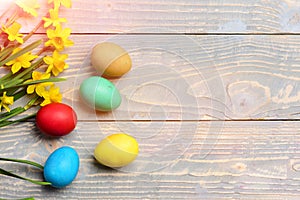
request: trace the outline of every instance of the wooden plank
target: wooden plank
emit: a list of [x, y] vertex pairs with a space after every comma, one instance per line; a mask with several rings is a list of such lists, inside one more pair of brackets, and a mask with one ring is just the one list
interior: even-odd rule
[[[81, 167], [77, 178], [71, 186], [61, 190], [37, 186], [14, 179], [0, 176], [0, 198], [17, 199], [29, 196], [34, 196], [39, 199], [249, 199], [298, 199], [300, 178], [299, 133], [300, 129], [298, 121], [286, 121], [281, 119], [295, 120], [299, 119], [300, 81], [299, 50], [300, 37], [296, 35], [267, 35], [271, 33], [299, 33], [300, 28], [299, 17], [300, 2], [290, 0], [259, 0], [250, 2], [239, 0], [223, 0], [197, 1], [171, 0], [91, 1], [73, 0], [73, 10], [62, 9], [62, 16], [69, 20], [68, 26], [73, 30], [72, 38], [76, 45], [68, 50], [70, 69], [61, 75], [68, 78], [67, 82], [59, 84], [64, 95], [64, 102], [73, 106], [78, 114], [79, 122], [74, 133], [63, 138], [53, 139], [42, 137], [32, 121], [0, 129], [0, 156], [30, 159], [43, 164], [50, 152], [63, 145], [73, 146], [79, 153], [81, 160]], [[89, 64], [89, 54], [93, 45], [101, 41], [112, 41], [119, 44], [128, 50], [133, 60], [133, 68], [130, 73], [119, 79], [112, 80], [120, 90], [123, 98], [122, 104], [116, 111], [109, 113], [96, 112], [82, 103], [78, 95], [79, 84], [85, 78], [96, 74]], [[136, 161], [123, 169], [114, 170], [98, 165], [92, 157], [94, 147], [105, 135], [120, 131], [127, 132], [136, 137], [140, 145], [140, 154]], [[42, 179], [41, 173], [37, 170], [19, 165], [0, 162], [1, 166], [25, 176]], [[22, 32], [28, 32], [39, 20], [27, 18], [22, 20]], [[224, 120], [274, 119], [283, 121], [223, 121]], [[39, 14], [40, 18], [46, 11], [45, 0], [39, 0], [42, 4]], [[10, 1], [1, 2], [0, 13], [8, 8]], [[109, 33], [130, 33], [123, 35], [114, 35]], [[46, 35], [36, 35], [33, 39], [42, 37]], [[193, 35], [181, 35], [177, 33], [188, 33]], [[234, 35], [221, 35], [228, 33]]]
[[[166, 33], [263, 33], [276, 33], [280, 32], [299, 33], [300, 28], [299, 15], [299, 9], [300, 5], [298, 1], [284, 0], [258, 0], [254, 1], [232, 0], [212, 0], [208, 1], [204, 0], [198, 1], [172, 0], [132, 0], [128, 1], [116, 0], [111, 1], [105, 0], [100, 1], [88, 0], [72, 0], [73, 4], [72, 10], [62, 10], [62, 16], [69, 19], [68, 25], [72, 28], [74, 33], [121, 33], [125, 32], [142, 33]], [[38, 17], [42, 16], [48, 11], [44, 0], [39, 0], [41, 6]], [[26, 19], [27, 21], [22, 31], [28, 31], [37, 20]], [[0, 14], [4, 11], [8, 2], [1, 2]]]
[[[300, 64], [299, 60], [300, 54], [300, 36], [200, 36], [164, 35], [72, 35], [75, 45], [65, 51], [69, 56], [68, 63], [71, 67], [59, 76], [68, 78], [67, 82], [58, 83], [64, 96], [64, 102], [73, 106], [77, 110], [79, 120], [202, 120], [261, 119], [298, 119], [300, 111], [300, 83]], [[80, 99], [78, 91], [80, 85], [83, 80], [93, 75], [98, 75], [91, 66], [89, 57], [91, 49], [95, 44], [104, 41], [109, 41], [117, 43], [126, 49], [132, 58], [133, 64], [132, 70], [121, 78], [112, 80], [121, 93], [123, 101], [120, 107], [115, 111], [106, 113], [96, 112], [84, 104]], [[32, 39], [45, 38], [45, 35], [37, 35]]]
[[[299, 168], [300, 158], [299, 146], [300, 138], [299, 133], [300, 127], [298, 122], [271, 121], [251, 122], [210, 122], [204, 121], [196, 122], [136, 122], [132, 121], [124, 122], [79, 122], [77, 128], [72, 134], [60, 139], [48, 139], [41, 136], [33, 123], [23, 123], [16, 126], [0, 129], [0, 156], [30, 159], [43, 164], [50, 152], [63, 145], [69, 145], [75, 148], [80, 155], [81, 163], [79, 174], [73, 184], [64, 189], [56, 190], [33, 185], [14, 179], [0, 176], [0, 198], [19, 198], [29, 196], [34, 196], [39, 199], [130, 199], [227, 199], [297, 199], [300, 194], [299, 188], [300, 180]], [[121, 130], [125, 131], [136, 137], [140, 144], [140, 153], [136, 161], [123, 169], [113, 170], [101, 166], [95, 162], [92, 156], [93, 148], [104, 136]], [[19, 165], [1, 162], [1, 167], [7, 168], [20, 174], [34, 178], [42, 178], [39, 171]]]
[[[68, 50], [70, 68], [64, 76], [68, 78], [67, 84], [63, 83], [62, 88], [65, 102], [74, 106], [78, 113], [79, 119], [90, 120], [200, 120], [207, 119], [227, 120], [234, 119], [299, 119], [300, 81], [300, 69], [299, 61], [300, 53], [300, 36], [194, 36], [172, 35], [117, 35], [113, 36], [107, 35], [72, 35], [76, 45]], [[120, 107], [112, 113], [98, 113], [83, 104], [79, 97], [78, 90], [80, 84], [84, 79], [93, 75], [98, 75], [91, 66], [89, 56], [91, 49], [95, 44], [104, 41], [111, 41], [123, 46], [129, 53], [133, 61], [133, 66], [131, 71], [121, 78], [112, 80], [120, 91], [124, 100]]]

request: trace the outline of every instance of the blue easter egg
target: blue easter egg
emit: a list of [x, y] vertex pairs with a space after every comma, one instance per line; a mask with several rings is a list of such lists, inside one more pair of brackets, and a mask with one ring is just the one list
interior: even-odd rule
[[79, 168], [79, 157], [77, 153], [73, 148], [66, 146], [54, 150], [56, 151], [52, 152], [46, 161], [46, 162], [44, 166], [44, 177], [47, 182], [50, 182], [53, 187], [60, 188], [64, 187], [68, 185], [76, 178]]

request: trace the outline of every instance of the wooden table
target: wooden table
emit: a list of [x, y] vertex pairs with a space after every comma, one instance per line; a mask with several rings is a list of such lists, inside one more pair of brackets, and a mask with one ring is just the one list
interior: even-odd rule
[[[300, 126], [299, 122], [300, 102], [300, 3], [296, 0], [184, 0], [103, 0], [99, 1], [85, 0], [73, 0], [73, 10], [62, 9], [62, 16], [68, 19], [67, 26], [72, 28], [72, 39], [76, 44], [67, 50], [69, 69], [60, 76], [69, 79], [60, 85], [64, 96], [63, 102], [73, 106], [77, 113], [79, 121], [75, 131], [66, 137], [55, 139], [48, 139], [42, 136], [37, 129], [34, 122], [26, 122], [0, 129], [0, 156], [28, 159], [44, 163], [50, 153], [60, 146], [68, 145], [74, 147], [80, 155], [80, 171], [75, 181], [69, 186], [63, 189], [37, 186], [20, 180], [0, 176], [0, 197], [10, 199], [33, 196], [37, 199], [218, 199], [299, 199], [300, 191]], [[105, 41], [115, 42], [125, 48], [129, 53], [133, 61], [132, 71], [121, 78], [112, 80], [121, 92], [124, 101], [118, 109], [109, 113], [100, 113], [86, 107], [79, 99], [78, 88], [83, 79], [97, 74], [90, 65], [89, 57], [91, 49], [95, 44]], [[136, 137], [140, 145], [140, 153], [136, 161], [124, 168], [115, 170], [104, 167], [96, 163], [92, 156], [95, 145], [107, 135], [122, 131]], [[42, 178], [39, 171], [20, 165], [1, 163], [2, 167], [32, 178]], [[25, 32], [32, 28], [30, 23], [22, 28]], [[41, 13], [45, 12], [45, 7], [41, 7]], [[35, 38], [44, 37], [40, 33]]]

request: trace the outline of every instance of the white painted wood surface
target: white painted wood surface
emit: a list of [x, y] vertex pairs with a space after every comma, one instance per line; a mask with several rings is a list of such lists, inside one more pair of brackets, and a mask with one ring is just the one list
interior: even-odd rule
[[[64, 102], [73, 106], [78, 114], [79, 121], [75, 131], [67, 137], [56, 139], [43, 138], [32, 121], [0, 129], [0, 156], [28, 159], [43, 163], [51, 152], [60, 146], [69, 145], [75, 148], [79, 153], [81, 161], [80, 171], [75, 182], [66, 188], [60, 190], [38, 186], [11, 178], [0, 177], [0, 198], [15, 199], [33, 196], [37, 199], [211, 199], [215, 200], [224, 199], [299, 199], [300, 161], [299, 133], [300, 99], [300, 38], [298, 34], [300, 27], [300, 2], [293, 0], [255, 0], [251, 1], [233, 0], [211, 0], [207, 1], [177, 0], [150, 1], [146, 0], [112, 0], [94, 1], [73, 0], [73, 10], [62, 9], [62, 13], [69, 21], [67, 26], [72, 28], [75, 46], [67, 50], [70, 67], [63, 75], [69, 79], [60, 85], [64, 95]], [[78, 88], [81, 81], [88, 76], [96, 74], [90, 66], [89, 55], [92, 46], [101, 41], [112, 41], [127, 49], [133, 61], [133, 68], [127, 75], [113, 81], [120, 90], [124, 101], [118, 109], [110, 113], [100, 113], [87, 108], [78, 98]], [[108, 169], [96, 163], [92, 156], [93, 148], [106, 135], [120, 131], [124, 131], [136, 137], [140, 144], [141, 151], [137, 160], [127, 167], [117, 170]], [[35, 178], [42, 178], [40, 172], [34, 169], [18, 165], [1, 162], [1, 166], [23, 175]], [[26, 25], [21, 29], [24, 33], [28, 32], [36, 21], [27, 19]], [[0, 8], [1, 13], [10, 5], [3, 3]], [[46, 9], [43, 5], [40, 10], [40, 17]], [[33, 38], [45, 37], [42, 33]]]
[[[131, 119], [136, 120], [166, 120], [245, 119], [299, 119], [299, 105], [300, 95], [299, 91], [300, 71], [300, 66], [298, 62], [300, 55], [300, 47], [296, 44], [300, 42], [299, 36], [272, 36], [258, 35], [236, 36], [195, 36], [173, 35], [118, 35], [114, 36], [90, 35], [86, 37], [77, 35], [72, 38], [78, 46], [73, 48], [70, 52], [70, 65], [75, 67], [67, 71], [73, 76], [77, 73], [81, 75], [70, 79], [65, 94], [65, 101], [73, 104], [79, 112], [79, 119], [105, 119], [110, 120], [114, 119], [125, 120]], [[119, 79], [112, 80], [118, 88], [123, 96], [123, 102], [117, 110], [109, 114], [97, 113], [83, 105], [78, 96], [78, 89], [81, 81], [92, 75], [98, 75], [91, 66], [89, 56], [91, 49], [97, 42], [110, 41], [120, 44], [131, 54], [133, 62], [132, 70], [126, 75]], [[71, 91], [69, 85], [75, 85]]]
[[[46, 188], [25, 183], [11, 178], [5, 179], [1, 177], [1, 195], [7, 198], [18, 198], [33, 195], [39, 199], [233, 199], [298, 199], [300, 179], [299, 155], [300, 129], [298, 122], [265, 121], [253, 122], [202, 122], [119, 122], [115, 123], [98, 121], [100, 122], [80, 122], [73, 134], [58, 140], [44, 139], [36, 129], [34, 123], [20, 124], [14, 128], [22, 131], [17, 132], [7, 128], [1, 129], [1, 155], [14, 156], [21, 158], [34, 160], [41, 163], [45, 162], [48, 154], [58, 147], [64, 145], [71, 145], [80, 153], [81, 165], [77, 179], [71, 185], [64, 189], [56, 189]], [[140, 154], [136, 161], [124, 169], [114, 170], [103, 167], [96, 163], [91, 154], [98, 140], [111, 133], [123, 129], [133, 129], [134, 125], [136, 132], [132, 133], [140, 143]], [[34, 178], [41, 178], [38, 170], [17, 165], [6, 164], [2, 166]]]
[[[236, 0], [140, 0], [107, 0], [91, 1], [73, 0], [73, 5], [72, 12], [65, 10], [63, 12], [64, 16], [69, 19], [68, 23], [75, 33], [116, 33], [125, 32], [144, 33], [146, 28], [151, 28], [146, 32], [167, 33], [171, 32], [180, 33], [272, 33], [299, 33], [300, 29], [300, 22], [299, 18], [300, 10], [300, 2], [296, 0], [252, 0], [248, 1]], [[44, 0], [38, 0], [42, 6], [39, 13], [40, 18], [45, 14], [47, 9]], [[2, 1], [0, 9], [1, 13], [8, 7], [13, 0]], [[35, 23], [28, 23], [24, 30], [30, 30], [30, 26]]]

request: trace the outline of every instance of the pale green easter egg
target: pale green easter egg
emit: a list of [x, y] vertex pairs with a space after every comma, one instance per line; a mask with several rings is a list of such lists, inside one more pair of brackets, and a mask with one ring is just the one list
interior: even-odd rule
[[100, 111], [111, 111], [117, 108], [118, 108], [121, 103], [121, 96], [118, 90], [114, 85], [113, 83], [103, 77], [93, 76], [86, 79], [81, 83], [80, 88], [80, 95], [82, 100], [90, 107]]

